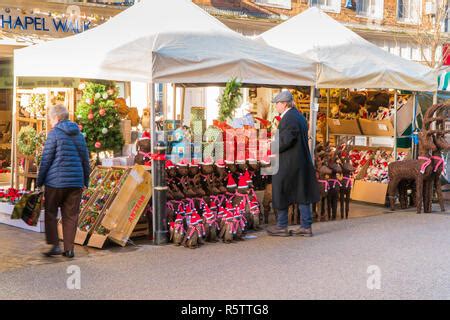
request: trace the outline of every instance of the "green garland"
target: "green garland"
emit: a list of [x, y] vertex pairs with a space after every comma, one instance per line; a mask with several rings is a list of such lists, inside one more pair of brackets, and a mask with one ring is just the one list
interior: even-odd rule
[[219, 106], [219, 115], [218, 119], [221, 121], [225, 121], [232, 118], [234, 112], [239, 106], [242, 96], [242, 94], [240, 90], [243, 84], [236, 79], [238, 78], [233, 78], [227, 82], [226, 86], [222, 95], [218, 100]]
[[20, 129], [20, 130], [18, 134], [18, 148], [19, 152], [25, 156], [33, 156], [36, 150], [36, 143], [37, 133], [35, 129], [33, 127], [29, 126], [25, 126]]

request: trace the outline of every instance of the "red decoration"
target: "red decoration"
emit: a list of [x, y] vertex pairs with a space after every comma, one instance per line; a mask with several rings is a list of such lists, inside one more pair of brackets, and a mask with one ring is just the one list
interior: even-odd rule
[[88, 119], [91, 120], [95, 119], [94, 118], [94, 114], [93, 113], [89, 113], [88, 115]]
[[101, 142], [97, 141], [95, 144], [95, 148], [99, 149], [99, 147], [100, 149], [102, 145]]
[[106, 110], [102, 108], [102, 109], [99, 110], [99, 115], [103, 117], [104, 116], [106, 115]]

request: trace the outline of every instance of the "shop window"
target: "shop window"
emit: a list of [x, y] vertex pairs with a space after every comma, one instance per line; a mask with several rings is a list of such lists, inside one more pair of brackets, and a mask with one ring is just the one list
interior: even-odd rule
[[341, 5], [341, 1], [339, 0], [310, 0], [310, 6], [315, 6], [320, 8], [325, 11], [335, 12], [336, 13], [340, 13]]
[[288, 10], [292, 9], [291, 0], [255, 0], [255, 3], [259, 5], [277, 7], [277, 8], [290, 9]]
[[383, 18], [384, 2], [383, 0], [360, 0], [356, 1], [356, 10], [358, 15], [361, 16], [370, 18], [381, 19]]
[[397, 3], [397, 19], [401, 22], [412, 23], [416, 24], [419, 23], [422, 9], [421, 6], [422, 3], [421, 0], [398, 0]]

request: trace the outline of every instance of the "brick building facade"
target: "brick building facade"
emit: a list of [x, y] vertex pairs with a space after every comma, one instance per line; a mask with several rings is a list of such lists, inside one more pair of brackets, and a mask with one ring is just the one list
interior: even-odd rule
[[[247, 35], [253, 35], [261, 33], [288, 18], [302, 12], [313, 5], [319, 6], [332, 17], [373, 43], [394, 54], [416, 61], [423, 61], [420, 48], [415, 39], [418, 28], [429, 28], [432, 17], [432, 2], [427, 0], [310, 0], [194, 0], [192, 1], [220, 19], [230, 27]], [[447, 20], [442, 27], [444, 31], [448, 30]], [[425, 50], [424, 55], [430, 54]]]

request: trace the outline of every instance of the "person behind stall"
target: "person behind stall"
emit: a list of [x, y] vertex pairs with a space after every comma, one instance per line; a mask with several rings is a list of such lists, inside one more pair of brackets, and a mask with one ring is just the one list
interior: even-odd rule
[[[62, 105], [56, 105], [50, 109], [49, 116], [52, 129], [49, 133], [44, 147], [36, 185], [40, 187], [45, 186], [44, 195], [46, 242], [53, 247], [43, 255], [50, 256], [62, 255], [69, 258], [74, 258], [74, 243], [83, 188], [88, 187], [90, 170], [89, 161], [89, 154], [84, 137], [81, 133], [77, 124], [68, 120], [69, 114], [67, 109]], [[57, 229], [57, 223], [58, 207], [61, 211], [64, 243], [64, 251], [60, 250]]]
[[[306, 119], [294, 106], [292, 94], [288, 91], [282, 91], [271, 101], [276, 104], [276, 110], [280, 114], [281, 118], [278, 128], [279, 132], [278, 151], [273, 149], [279, 158], [279, 169], [272, 177], [272, 204], [273, 208], [278, 210], [277, 220], [277, 224], [267, 228], [268, 234], [274, 236], [287, 236], [291, 235], [306, 236], [312, 236], [312, 221], [311, 204], [319, 201], [320, 195], [314, 167], [308, 145], [308, 127]], [[288, 207], [293, 204], [299, 204], [301, 219], [301, 227], [296, 230], [288, 231]]]

